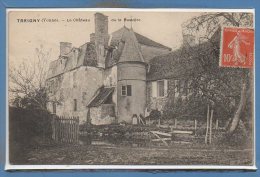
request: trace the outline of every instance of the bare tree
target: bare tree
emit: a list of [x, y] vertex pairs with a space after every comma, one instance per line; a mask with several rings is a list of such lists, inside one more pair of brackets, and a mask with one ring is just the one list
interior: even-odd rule
[[47, 74], [48, 67], [48, 63], [51, 53], [51, 49], [47, 50], [41, 44], [40, 47], [35, 49], [35, 59], [28, 61], [23, 61], [19, 66], [13, 65], [9, 66], [9, 91], [12, 98], [11, 102], [17, 106], [24, 107], [33, 107], [39, 109], [46, 110], [46, 106], [48, 99], [47, 92], [45, 86], [45, 82]]
[[[190, 47], [188, 42], [186, 48], [189, 48], [189, 55], [197, 55], [197, 58], [203, 71], [196, 79], [196, 87], [200, 87], [200, 89], [207, 98], [213, 103], [233, 111], [230, 123], [227, 130], [228, 135], [234, 133], [239, 124], [244, 109], [246, 105], [246, 101], [248, 98], [252, 98], [253, 82], [252, 75], [253, 77], [253, 69], [219, 68], [218, 64], [219, 62], [220, 40], [220, 35], [215, 35], [220, 32], [220, 26], [233, 26], [237, 27], [241, 26], [246, 27], [253, 27], [253, 15], [249, 13], [230, 13], [222, 12], [218, 13], [205, 13], [193, 18], [183, 25], [183, 33], [194, 37], [196, 40], [197, 47], [191, 46]], [[234, 110], [229, 108], [232, 100], [235, 100]]]

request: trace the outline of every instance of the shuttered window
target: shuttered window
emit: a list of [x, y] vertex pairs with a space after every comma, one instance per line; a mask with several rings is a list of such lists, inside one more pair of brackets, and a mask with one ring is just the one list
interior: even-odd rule
[[74, 99], [74, 111], [77, 111], [77, 99]]
[[168, 92], [168, 81], [166, 80], [158, 80], [160, 81], [156, 81], [152, 82], [152, 97], [166, 97]]
[[126, 86], [122, 86], [121, 90], [121, 94], [122, 96], [126, 96]]
[[132, 96], [132, 87], [133, 86], [129, 85], [124, 86], [126, 85], [122, 86], [121, 95], [124, 96]]
[[164, 81], [162, 80], [157, 82], [158, 92], [158, 97], [164, 97]]
[[132, 96], [132, 89], [131, 85], [127, 85], [127, 96]]
[[153, 82], [152, 83], [152, 97], [157, 97], [157, 82], [155, 81]]
[[168, 94], [168, 80], [164, 80], [164, 96], [165, 98]]

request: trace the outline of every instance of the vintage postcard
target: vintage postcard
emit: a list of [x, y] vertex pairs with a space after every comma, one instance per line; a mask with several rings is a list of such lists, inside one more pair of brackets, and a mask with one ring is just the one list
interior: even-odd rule
[[256, 169], [255, 163], [254, 76], [254, 10], [246, 9], [221, 10], [217, 9], [59, 9], [8, 9], [7, 14], [8, 106], [7, 127], [7, 170], [16, 169]]

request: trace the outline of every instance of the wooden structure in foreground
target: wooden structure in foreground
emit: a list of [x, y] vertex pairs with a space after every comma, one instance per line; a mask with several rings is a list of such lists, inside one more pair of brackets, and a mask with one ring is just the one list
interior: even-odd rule
[[52, 138], [55, 142], [60, 143], [78, 143], [79, 139], [79, 117], [68, 117], [58, 116], [54, 115], [52, 121]]
[[[174, 141], [174, 137], [177, 133], [178, 134], [193, 135], [194, 133], [193, 131], [185, 130], [174, 130], [170, 132], [169, 133], [160, 131], [150, 131], [150, 133], [154, 136], [151, 136], [151, 141], [154, 142], [162, 142], [165, 146], [169, 146], [169, 142]], [[186, 142], [184, 143], [188, 143], [190, 142]]]

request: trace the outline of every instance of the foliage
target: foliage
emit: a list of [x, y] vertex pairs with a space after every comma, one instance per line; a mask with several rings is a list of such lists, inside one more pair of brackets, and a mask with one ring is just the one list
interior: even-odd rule
[[27, 109], [46, 109], [46, 106], [48, 101], [48, 97], [45, 89], [43, 88], [39, 89], [41, 90], [36, 90], [27, 94], [22, 97], [18, 95], [13, 99], [13, 104], [15, 107]]
[[27, 108], [26, 109], [22, 108], [9, 107], [9, 150], [11, 163], [19, 163], [19, 160], [23, 160], [25, 158], [25, 154], [33, 148], [48, 144], [51, 142], [52, 129], [51, 124], [51, 115], [46, 111]]
[[[184, 119], [186, 118], [191, 119], [198, 118], [196, 119], [204, 118], [203, 115], [205, 115], [206, 106], [205, 101], [207, 101], [206, 99], [197, 95], [197, 97], [195, 94], [188, 98], [184, 99], [180, 98], [180, 97], [174, 100], [174, 96], [168, 95], [170, 99], [166, 104], [163, 111], [163, 118], [166, 119], [179, 118]], [[171, 108], [175, 107], [174, 108], [174, 109]]]
[[20, 159], [22, 161], [25, 157], [26, 152], [30, 151], [30, 149], [34, 148], [51, 141], [51, 116], [47, 110], [47, 103], [50, 101], [47, 92], [45, 85], [45, 81], [47, 74], [47, 63], [50, 57], [50, 50], [45, 50], [42, 45], [40, 47], [35, 49], [35, 56], [34, 60], [28, 61], [25, 58], [22, 63], [10, 64], [9, 71], [9, 105], [13, 105], [9, 109], [9, 126], [10, 158], [11, 162], [15, 163], [19, 163]]
[[32, 61], [28, 61], [24, 60], [21, 64], [11, 64], [9, 68], [10, 68], [9, 75], [9, 98], [10, 102], [9, 103], [15, 106], [25, 108], [30, 108], [35, 107], [33, 108], [39, 109], [46, 110], [46, 104], [49, 100], [48, 99], [47, 93], [45, 85], [45, 81], [47, 74], [47, 64], [50, 57], [51, 50], [45, 50], [42, 44], [40, 47], [35, 49], [35, 57]]
[[[205, 13], [192, 19], [183, 25], [183, 33], [196, 37], [196, 46], [190, 46], [188, 42], [183, 48], [193, 55], [197, 56], [197, 59], [203, 69], [200, 75], [193, 76], [193, 87], [200, 90], [205, 97], [210, 101], [218, 113], [224, 112], [227, 118], [231, 117], [232, 119], [230, 126], [230, 133], [234, 131], [238, 125], [240, 117], [250, 114], [252, 106], [252, 102], [247, 99], [247, 103], [243, 102], [243, 98], [252, 95], [253, 88], [252, 69], [226, 68], [220, 68], [219, 65], [220, 41], [220, 30], [221, 26], [235, 26], [252, 27], [253, 23], [253, 15], [249, 13], [226, 13], [223, 12], [219, 13]], [[246, 104], [249, 104], [250, 109], [244, 109]], [[245, 85], [247, 91], [243, 93], [243, 85]]]

